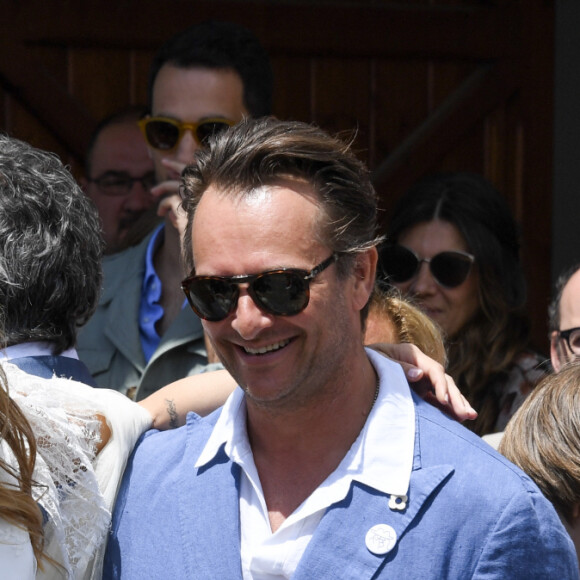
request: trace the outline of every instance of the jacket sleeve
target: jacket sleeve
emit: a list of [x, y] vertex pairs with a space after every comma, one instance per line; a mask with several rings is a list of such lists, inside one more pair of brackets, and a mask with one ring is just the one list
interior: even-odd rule
[[479, 580], [487, 580], [505, 578], [512, 580], [544, 580], [548, 578], [572, 580], [579, 578], [578, 561], [573, 543], [563, 527], [553, 507], [543, 497], [538, 490], [530, 488], [527, 494], [522, 493], [516, 494], [506, 506], [486, 541], [473, 578]]

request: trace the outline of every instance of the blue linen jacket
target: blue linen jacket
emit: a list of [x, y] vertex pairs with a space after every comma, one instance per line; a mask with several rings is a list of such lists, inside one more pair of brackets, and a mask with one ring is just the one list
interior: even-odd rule
[[[414, 457], [406, 510], [389, 509], [389, 496], [356, 482], [345, 499], [327, 509], [293, 576], [297, 580], [330, 578], [360, 579], [385, 578], [409, 580], [578, 579], [578, 565], [575, 550], [554, 509], [527, 476], [472, 433], [413, 395], [416, 408], [416, 428]], [[184, 428], [164, 432], [150, 431], [143, 436], [128, 465], [116, 505], [106, 556], [104, 578], [141, 579], [189, 578], [241, 580], [239, 502], [240, 467], [232, 463], [222, 449], [210, 464], [198, 469], [193, 467], [211, 432], [219, 411], [205, 419], [191, 413]], [[364, 539], [369, 529], [377, 524], [389, 524], [398, 535], [394, 548], [384, 556], [369, 552]]]
[[86, 325], [80, 329], [77, 344], [78, 357], [85, 363], [100, 387], [105, 387], [126, 393], [130, 388], [136, 388], [135, 400], [140, 400], [169, 383], [206, 369], [207, 357], [201, 322], [189, 307], [183, 308], [162, 338], [160, 343], [150, 360], [146, 362], [141, 343], [139, 331], [139, 311], [147, 247], [153, 232], [139, 244], [115, 255], [105, 257], [103, 262], [104, 288], [96, 311]]

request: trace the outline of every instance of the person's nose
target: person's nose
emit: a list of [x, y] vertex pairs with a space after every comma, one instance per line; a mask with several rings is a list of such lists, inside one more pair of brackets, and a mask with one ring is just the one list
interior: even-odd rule
[[240, 288], [240, 293], [235, 311], [235, 315], [232, 323], [232, 327], [244, 340], [249, 341], [256, 339], [262, 331], [273, 325], [273, 315], [266, 313], [258, 307], [245, 289]]
[[157, 200], [143, 184], [141, 181], [135, 181], [132, 185], [131, 189], [126, 199], [125, 208], [132, 211], [141, 211], [146, 210], [154, 206], [157, 202]]
[[195, 139], [191, 129], [186, 129], [179, 143], [175, 153], [175, 159], [180, 162], [187, 164], [192, 163], [195, 152], [200, 148]]
[[437, 285], [433, 277], [428, 263], [423, 261], [420, 266], [415, 278], [410, 287], [411, 294], [417, 296], [423, 296], [432, 295], [437, 290]]

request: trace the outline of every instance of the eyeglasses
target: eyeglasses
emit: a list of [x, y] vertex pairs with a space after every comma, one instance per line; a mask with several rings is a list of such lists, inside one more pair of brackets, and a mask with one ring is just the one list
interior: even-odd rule
[[404, 246], [395, 244], [381, 248], [379, 255], [379, 267], [388, 281], [398, 283], [406, 282], [417, 275], [422, 262], [428, 263], [432, 275], [437, 284], [446, 288], [454, 288], [462, 284], [467, 278], [475, 259], [473, 255], [459, 251], [444, 251], [430, 258], [420, 258], [411, 250]]
[[186, 130], [191, 130], [197, 144], [202, 147], [207, 146], [208, 142], [211, 137], [224, 131], [235, 124], [233, 121], [222, 118], [213, 118], [205, 119], [197, 123], [187, 123], [179, 121], [175, 119], [164, 117], [147, 117], [137, 122], [147, 142], [152, 148], [164, 151], [170, 151], [177, 147]]
[[128, 174], [124, 172], [119, 172], [109, 171], [94, 179], [89, 179], [88, 181], [96, 184], [103, 194], [115, 197], [120, 197], [128, 195], [131, 191], [135, 183], [141, 183], [142, 187], [148, 192], [157, 184], [154, 171], [148, 173], [141, 177], [132, 177]]
[[305, 309], [309, 301], [309, 282], [337, 260], [340, 255], [334, 254], [308, 272], [301, 269], [285, 268], [263, 272], [259, 274], [224, 277], [218, 276], [190, 276], [183, 281], [181, 286], [191, 307], [199, 317], [212, 322], [224, 320], [236, 307], [238, 301], [240, 284], [248, 283], [248, 293], [256, 305], [267, 313], [284, 316], [296, 315]]
[[573, 354], [580, 355], [580, 327], [578, 327], [565, 330], [561, 331], [557, 331], [557, 334], [560, 339], [565, 340], [570, 350]]

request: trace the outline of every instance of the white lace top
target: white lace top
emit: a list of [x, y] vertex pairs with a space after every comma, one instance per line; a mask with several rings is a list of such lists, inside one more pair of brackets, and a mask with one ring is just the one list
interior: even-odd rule
[[[37, 570], [36, 579], [68, 578], [73, 579], [100, 578], [101, 562], [113, 504], [127, 459], [139, 435], [151, 425], [151, 418], [145, 410], [116, 391], [92, 388], [78, 382], [59, 378], [45, 379], [29, 375], [9, 363], [1, 362], [7, 376], [10, 395], [18, 404], [30, 423], [37, 439], [38, 453], [34, 477], [39, 486], [34, 489], [35, 498], [49, 517], [44, 529], [46, 538], [45, 551], [61, 565], [62, 569], [45, 563], [45, 571]], [[5, 547], [13, 556], [8, 560], [2, 557], [2, 575], [7, 561], [12, 565], [31, 558], [31, 549], [19, 544], [9, 544]], [[99, 456], [95, 456], [96, 445], [100, 442], [99, 425], [96, 414], [104, 415], [112, 432], [111, 439]], [[26, 579], [36, 577], [32, 574], [19, 573], [5, 577]], [[4, 533], [21, 537], [12, 528]], [[7, 446], [0, 448], [5, 454]]]

